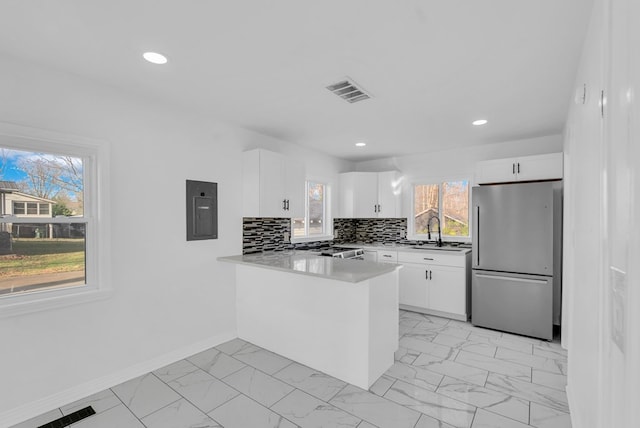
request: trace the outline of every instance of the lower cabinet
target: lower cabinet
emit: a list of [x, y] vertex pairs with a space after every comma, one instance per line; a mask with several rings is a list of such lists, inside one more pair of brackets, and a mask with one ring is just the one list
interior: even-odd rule
[[399, 272], [399, 300], [400, 304], [426, 308], [428, 307], [428, 269], [423, 265], [408, 263], [403, 263], [403, 267]]
[[470, 296], [470, 253], [457, 255], [450, 255], [405, 253], [398, 251], [398, 263], [403, 265], [399, 277], [399, 299], [400, 305], [406, 308], [467, 321], [470, 312], [469, 302]]
[[429, 266], [429, 276], [430, 276], [428, 296], [428, 308], [438, 311], [452, 313], [462, 315], [466, 315], [466, 300], [465, 271], [464, 267], [436, 266]]

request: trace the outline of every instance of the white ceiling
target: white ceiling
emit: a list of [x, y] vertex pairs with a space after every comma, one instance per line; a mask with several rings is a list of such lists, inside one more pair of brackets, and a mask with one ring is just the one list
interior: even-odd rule
[[[206, 115], [350, 160], [365, 160], [561, 133], [568, 108], [583, 39], [591, 9], [592, 0], [285, 0], [3, 0], [0, 4], [0, 52], [78, 74], [129, 91], [201, 110]], [[372, 94], [374, 98], [350, 105], [324, 88], [348, 75]], [[146, 63], [140, 55], [147, 50], [167, 54], [170, 63], [162, 67]], [[490, 122], [484, 127], [472, 127], [471, 120], [486, 117]], [[357, 140], [369, 143], [364, 149], [353, 146]]]

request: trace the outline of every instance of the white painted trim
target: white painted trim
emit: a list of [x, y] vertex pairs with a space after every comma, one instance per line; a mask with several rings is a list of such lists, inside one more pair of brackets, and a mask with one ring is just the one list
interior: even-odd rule
[[[434, 184], [439, 186], [439, 196], [442, 194], [441, 183], [445, 182], [462, 181], [468, 181], [468, 208], [469, 230], [469, 235], [465, 237], [461, 236], [442, 236], [442, 241], [467, 242], [471, 242], [473, 232], [471, 227], [472, 219], [472, 189], [474, 185], [473, 177], [467, 174], [453, 174], [455, 175], [433, 176], [418, 176], [410, 177], [406, 182], [406, 198], [404, 198], [404, 202], [407, 215], [407, 240], [426, 241], [428, 234], [416, 234], [414, 228], [414, 189], [416, 185]], [[442, 210], [442, 198], [439, 197], [439, 210]], [[435, 239], [432, 231], [432, 238], [437, 240], [437, 231]]]
[[[110, 144], [106, 141], [13, 124], [0, 122], [0, 145], [11, 149], [71, 155], [83, 158], [85, 198], [84, 203], [84, 215], [59, 222], [80, 223], [87, 223], [85, 246], [86, 265], [85, 270], [85, 286], [54, 289], [43, 292], [33, 292], [5, 295], [0, 298], [0, 317], [4, 317], [55, 308], [104, 298], [110, 296], [113, 288], [111, 281], [111, 266], [110, 193], [109, 184], [110, 162]], [[31, 218], [8, 218], [1, 222], [32, 222]], [[33, 222], [38, 223], [56, 223], [52, 217]]]
[[0, 426], [11, 426], [27, 420], [52, 410], [71, 403], [124, 382], [155, 370], [213, 347], [237, 337], [236, 331], [231, 331], [204, 340], [129, 367], [116, 372], [76, 386], [10, 410], [0, 414]]
[[571, 423], [572, 428], [581, 428], [586, 426], [580, 418], [580, 412], [578, 412], [578, 407], [575, 402], [575, 397], [572, 393], [572, 390], [568, 384], [565, 389], [567, 397], [569, 407]]

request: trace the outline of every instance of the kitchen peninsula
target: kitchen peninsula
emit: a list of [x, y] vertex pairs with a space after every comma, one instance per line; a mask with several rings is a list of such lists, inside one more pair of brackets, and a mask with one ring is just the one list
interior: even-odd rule
[[309, 252], [291, 251], [289, 252], [263, 253], [218, 258], [218, 261], [236, 263], [236, 297], [238, 337], [367, 390], [394, 362], [394, 354], [398, 346], [398, 272], [401, 266], [363, 261], [324, 257]]

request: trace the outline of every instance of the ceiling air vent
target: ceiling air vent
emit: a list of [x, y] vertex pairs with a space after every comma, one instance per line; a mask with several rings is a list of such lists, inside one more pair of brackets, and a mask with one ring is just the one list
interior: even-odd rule
[[371, 98], [372, 97], [368, 94], [351, 79], [347, 79], [337, 83], [327, 86], [327, 89], [350, 103], [353, 103]]

